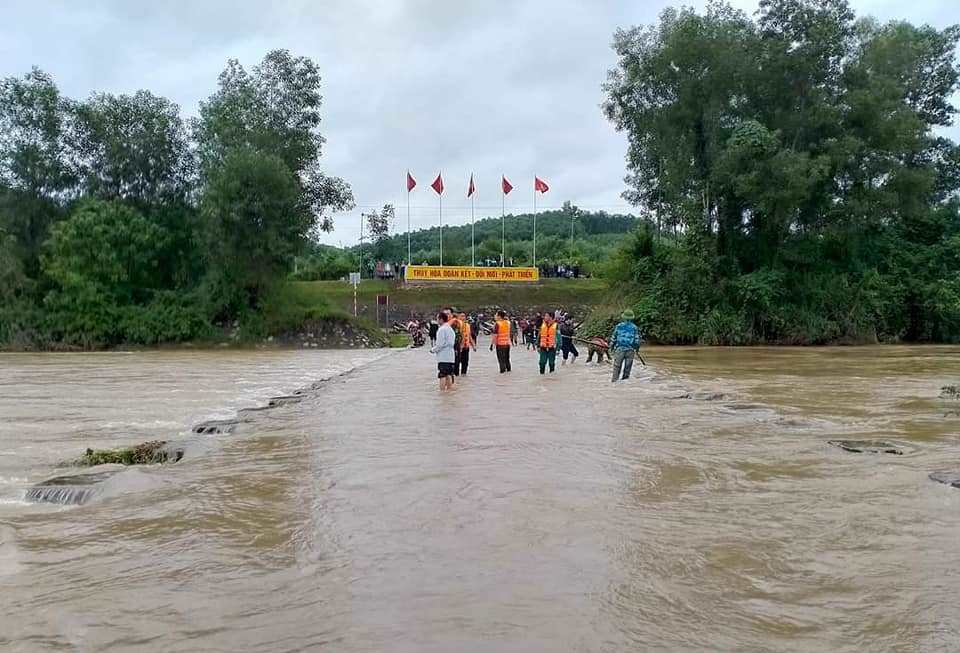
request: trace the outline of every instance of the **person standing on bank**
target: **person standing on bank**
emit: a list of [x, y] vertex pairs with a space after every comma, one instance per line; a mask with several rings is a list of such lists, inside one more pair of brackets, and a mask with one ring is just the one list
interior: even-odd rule
[[629, 379], [635, 355], [641, 344], [639, 329], [633, 321], [635, 317], [633, 311], [628, 309], [621, 314], [621, 322], [617, 324], [609, 341], [610, 348], [613, 353], [613, 369], [612, 382]]
[[512, 334], [511, 324], [503, 310], [499, 310], [496, 314], [496, 321], [491, 338], [490, 350], [496, 349], [500, 373], [511, 372], [510, 351], [511, 350]]
[[545, 374], [546, 368], [549, 364], [549, 369], [551, 373], [555, 373], [556, 361], [557, 333], [558, 331], [557, 325], [551, 314], [545, 313], [543, 317], [543, 322], [539, 334], [539, 369], [541, 375]]
[[461, 336], [460, 342], [459, 361], [459, 373], [462, 377], [467, 375], [470, 358], [470, 350], [476, 351], [477, 347], [473, 337], [473, 330], [470, 323], [467, 319], [466, 314], [461, 312], [459, 315], [459, 328]]
[[455, 345], [456, 337], [454, 331], [448, 323], [448, 316], [446, 312], [441, 312], [437, 317], [439, 324], [435, 343], [431, 350], [436, 356], [437, 361], [439, 385], [441, 392], [453, 389], [454, 363], [455, 359]]

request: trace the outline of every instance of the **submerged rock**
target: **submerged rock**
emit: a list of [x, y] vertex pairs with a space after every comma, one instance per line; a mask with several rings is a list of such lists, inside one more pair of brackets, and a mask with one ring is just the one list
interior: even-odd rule
[[210, 435], [219, 434], [229, 434], [240, 421], [236, 419], [227, 419], [225, 420], [212, 420], [200, 423], [193, 428], [193, 433], [198, 434]]
[[702, 392], [692, 393], [688, 392], [674, 396], [669, 398], [674, 399], [692, 399], [700, 401], [719, 401], [730, 398], [726, 394], [718, 392]]
[[903, 449], [898, 445], [883, 441], [875, 440], [832, 440], [827, 443], [851, 452], [864, 453], [903, 455]]
[[929, 475], [930, 479], [943, 484], [949, 485], [952, 487], [960, 489], [960, 472], [934, 472]]
[[271, 398], [268, 402], [267, 407], [274, 407], [301, 402], [305, 397], [302, 395], [293, 394], [295, 395], [285, 395]]
[[98, 485], [115, 474], [116, 470], [109, 471], [56, 477], [43, 482], [29, 489], [26, 494], [26, 500], [39, 503], [48, 503], [66, 505], [77, 505], [85, 503], [99, 491]]
[[150, 441], [132, 447], [104, 450], [95, 450], [89, 447], [83, 456], [72, 463], [82, 466], [94, 466], [106, 464], [138, 465], [147, 464], [174, 463], [182, 459], [184, 452], [182, 448], [172, 447], [165, 441]]

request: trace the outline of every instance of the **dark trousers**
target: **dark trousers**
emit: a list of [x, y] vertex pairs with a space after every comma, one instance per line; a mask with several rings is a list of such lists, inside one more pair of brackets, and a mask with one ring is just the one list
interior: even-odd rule
[[590, 363], [596, 354], [598, 364], [603, 363], [605, 356], [609, 361], [610, 357], [609, 352], [606, 348], [597, 347], [593, 345], [589, 345], [588, 352], [587, 363]]
[[469, 363], [470, 357], [470, 348], [465, 348], [460, 351], [459, 356], [459, 375], [466, 375], [468, 370]]
[[498, 345], [496, 348], [497, 357], [499, 365], [500, 373], [511, 372], [510, 351], [511, 347], [508, 345]]
[[575, 359], [579, 356], [579, 352], [576, 347], [573, 340], [569, 338], [564, 338], [561, 345], [563, 360], [566, 361], [571, 353]]
[[545, 374], [548, 363], [549, 365], [549, 369], [552, 374], [555, 370], [556, 362], [556, 349], [551, 347], [549, 349], [541, 347], [539, 351], [539, 370], [541, 375]]
[[460, 376], [460, 356], [461, 352], [459, 350], [455, 350], [454, 372], [454, 376]]
[[635, 353], [634, 349], [617, 349], [613, 356], [613, 370], [612, 381], [616, 382], [622, 379], [623, 380], [629, 379], [634, 361]]

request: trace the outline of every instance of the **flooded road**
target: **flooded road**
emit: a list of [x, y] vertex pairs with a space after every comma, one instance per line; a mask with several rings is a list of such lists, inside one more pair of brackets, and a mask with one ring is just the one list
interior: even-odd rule
[[[960, 402], [938, 399], [940, 387], [960, 380], [960, 348], [887, 347], [844, 349], [650, 349], [632, 381], [611, 387], [608, 367], [567, 366], [541, 379], [532, 353], [515, 350], [513, 375], [498, 376], [494, 356], [482, 349], [454, 394], [438, 396], [433, 359], [424, 351], [382, 352], [165, 353], [6, 356], [0, 363], [0, 650], [623, 651], [627, 650], [852, 651], [954, 651], [960, 649], [960, 491], [927, 479], [931, 471], [960, 469]], [[111, 478], [109, 490], [81, 507], [25, 504], [26, 486], [64, 471], [56, 463], [89, 447], [130, 444], [156, 438], [183, 440], [187, 455], [178, 464], [128, 469]], [[300, 402], [253, 414], [230, 434], [197, 436], [189, 427], [332, 376]], [[840, 438], [896, 442], [904, 455], [856, 454], [826, 444]]]

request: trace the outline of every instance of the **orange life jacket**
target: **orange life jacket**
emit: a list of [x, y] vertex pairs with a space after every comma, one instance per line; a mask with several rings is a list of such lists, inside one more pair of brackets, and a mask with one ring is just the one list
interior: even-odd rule
[[511, 346], [511, 326], [509, 321], [505, 320], [497, 320], [496, 327], [495, 346]]
[[460, 332], [462, 337], [461, 349], [469, 349], [473, 344], [471, 327], [469, 323], [461, 320]]
[[541, 327], [540, 334], [540, 347], [549, 349], [551, 348], [555, 348], [556, 344], [557, 330], [557, 323], [555, 322], [548, 325], [545, 321]]

